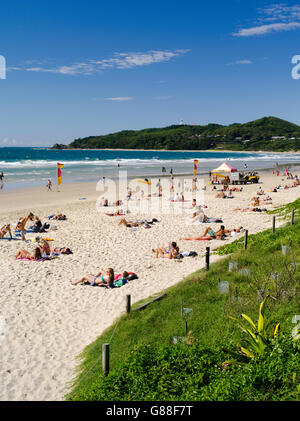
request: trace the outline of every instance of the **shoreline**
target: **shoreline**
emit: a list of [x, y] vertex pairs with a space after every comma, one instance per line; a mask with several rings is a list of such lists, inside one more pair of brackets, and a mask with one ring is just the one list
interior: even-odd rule
[[298, 151], [284, 151], [286, 152], [278, 151], [274, 151], [262, 150], [256, 151], [248, 150], [250, 151], [241, 150], [243, 151], [237, 150], [226, 150], [220, 149], [198, 150], [180, 150], [158, 149], [134, 149], [112, 148], [105, 148], [101, 149], [97, 148], [96, 149], [84, 148], [70, 148], [62, 149], [49, 147], [45, 147], [45, 149], [50, 150], [70, 150], [72, 151], [77, 150], [82, 151], [86, 150], [91, 151], [99, 151], [103, 150], [116, 151], [141, 151], [148, 152], [146, 151], [153, 152], [202, 152], [235, 153], [261, 153], [284, 154], [300, 154], [300, 150]]
[[[156, 216], [159, 222], [148, 229], [139, 226], [136, 230], [117, 226], [120, 218], [107, 216], [103, 212], [113, 208], [96, 209], [96, 199], [99, 194], [95, 189], [95, 183], [69, 184], [67, 191], [43, 193], [37, 189], [26, 192], [11, 190], [0, 212], [0, 224], [16, 222], [26, 208], [46, 221], [48, 215], [59, 212], [67, 215], [67, 221], [50, 221], [49, 233], [39, 235], [52, 238], [51, 247], [70, 247], [74, 254], [42, 262], [17, 261], [14, 256], [21, 247], [33, 252], [35, 246], [33, 242], [11, 241], [0, 241], [0, 272], [3, 278], [0, 284], [0, 299], [1, 315], [6, 321], [5, 339], [1, 342], [2, 352], [2, 364], [0, 371], [3, 386], [0, 391], [0, 400], [63, 400], [78, 367], [78, 355], [124, 312], [126, 295], [130, 294], [134, 303], [160, 292], [181, 281], [187, 275], [205, 266], [205, 248], [209, 243], [212, 252], [225, 242], [221, 240], [210, 242], [188, 242], [179, 239], [189, 236], [197, 236], [208, 227], [204, 224], [187, 224], [185, 215], [176, 212], [176, 202], [167, 213], [146, 212], [144, 218]], [[204, 213], [211, 217], [221, 217], [225, 226], [229, 228], [242, 226], [252, 234], [271, 227], [273, 217], [265, 213], [254, 213], [232, 212], [237, 207], [246, 208], [259, 186], [249, 184], [243, 187], [243, 191], [234, 193], [234, 198], [230, 200], [216, 199], [216, 194], [207, 183], [208, 176], [204, 176], [208, 189], [203, 196], [204, 203], [208, 206]], [[112, 267], [117, 273], [126, 270], [136, 273], [139, 278], [118, 289], [95, 288], [88, 286], [74, 286], [70, 283], [86, 273], [94, 274], [107, 267]], [[176, 240], [181, 251], [195, 250], [198, 254], [197, 258], [185, 257], [181, 263], [166, 259], [156, 259], [150, 249]], [[299, 196], [300, 186], [272, 194], [273, 204], [270, 208], [291, 202]], [[266, 191], [282, 182], [282, 177], [273, 176], [272, 172], [265, 170], [262, 179], [262, 188]], [[211, 263], [223, 257], [212, 254]], [[219, 224], [211, 223], [212, 229], [219, 229]], [[141, 218], [133, 213], [128, 218]], [[170, 205], [170, 201], [164, 197], [164, 203]], [[230, 242], [237, 239], [233, 237], [225, 241]], [[35, 235], [27, 234], [28, 240]], [[178, 178], [174, 174], [176, 186]], [[79, 201], [84, 196], [87, 200]]]

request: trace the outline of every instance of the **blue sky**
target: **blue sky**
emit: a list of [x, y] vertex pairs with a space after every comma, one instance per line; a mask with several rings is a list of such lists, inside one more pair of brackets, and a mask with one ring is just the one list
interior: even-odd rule
[[293, 1], [286, 2], [231, 0], [210, 2], [165, 0], [146, 2], [141, 1], [43, 0], [12, 1], [1, 6], [0, 53], [6, 60], [6, 79], [0, 79], [0, 146], [49, 146], [57, 142], [68, 143], [75, 138], [109, 133], [125, 129], [137, 129], [177, 124], [181, 119], [187, 124], [195, 124], [244, 122], [265, 116], [272, 115], [300, 124], [300, 80], [292, 78], [292, 57], [300, 54], [300, 5]]

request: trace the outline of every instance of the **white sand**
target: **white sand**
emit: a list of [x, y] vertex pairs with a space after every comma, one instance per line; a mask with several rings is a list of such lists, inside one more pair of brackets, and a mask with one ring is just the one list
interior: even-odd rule
[[[156, 217], [161, 221], [148, 230], [140, 226], [136, 231], [116, 226], [121, 217], [110, 217], [96, 211], [95, 201], [98, 196], [94, 183], [63, 186], [60, 193], [48, 193], [42, 188], [1, 192], [0, 226], [9, 222], [15, 222], [29, 210], [43, 218], [53, 213], [65, 213], [69, 220], [50, 222], [52, 228], [54, 224], [58, 228], [40, 236], [54, 238], [53, 246], [67, 246], [73, 250], [73, 254], [62, 256], [52, 261], [38, 262], [17, 261], [14, 257], [17, 251], [22, 248], [33, 251], [34, 243], [0, 240], [0, 316], [5, 319], [6, 326], [4, 338], [0, 340], [0, 400], [63, 400], [68, 390], [68, 383], [73, 379], [77, 363], [76, 358], [88, 344], [94, 340], [125, 311], [125, 294], [131, 294], [134, 303], [177, 283], [186, 275], [204, 266], [204, 254], [206, 245], [214, 249], [225, 241], [191, 242], [178, 240], [187, 235], [201, 235], [209, 224], [186, 225], [184, 215], [163, 215]], [[209, 185], [204, 197], [207, 207], [206, 214], [211, 217], [222, 217], [226, 229], [243, 225], [251, 234], [271, 226], [272, 216], [264, 213], [244, 213], [231, 211], [237, 207], [248, 207], [258, 185], [247, 185], [242, 192], [234, 193], [235, 199], [216, 199]], [[139, 278], [118, 289], [70, 285], [85, 273], [96, 273], [100, 268], [113, 267], [117, 273], [124, 270], [136, 272]], [[197, 258], [187, 257], [180, 263], [166, 259], [155, 259], [151, 249], [159, 245], [167, 245], [169, 241], [177, 241], [181, 251], [194, 250], [199, 254]], [[273, 199], [273, 206], [293, 201], [299, 196], [300, 186], [270, 194]], [[282, 183], [281, 177], [263, 175], [263, 190]], [[78, 197], [87, 197], [86, 201], [79, 201]], [[214, 229], [221, 224], [210, 224]], [[220, 257], [212, 256], [211, 262]]]

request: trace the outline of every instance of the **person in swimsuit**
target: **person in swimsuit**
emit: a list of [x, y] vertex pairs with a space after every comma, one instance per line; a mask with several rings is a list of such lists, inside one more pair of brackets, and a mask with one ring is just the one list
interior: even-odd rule
[[182, 238], [182, 240], [194, 241], [203, 240], [222, 239], [226, 236], [224, 224], [223, 226], [222, 224], [219, 230], [215, 232], [211, 227], [206, 228], [206, 229], [204, 232], [203, 236], [195, 237]]
[[15, 257], [17, 258], [15, 259], [23, 259], [38, 260], [42, 259], [42, 257], [41, 252], [39, 247], [37, 247], [34, 251], [33, 255], [31, 255], [28, 251], [23, 249], [19, 250]]
[[83, 282], [87, 282], [93, 286], [104, 286], [110, 288], [114, 287], [113, 286], [114, 278], [114, 271], [112, 268], [108, 268], [104, 270], [100, 270], [98, 274], [95, 275], [89, 274], [84, 275], [81, 279], [72, 283], [73, 285], [77, 285], [83, 283]]
[[173, 259], [178, 257], [179, 255], [179, 248], [176, 243], [177, 242], [171, 242], [170, 244], [169, 242], [169, 246], [167, 249], [163, 247], [158, 247], [156, 250], [152, 249], [152, 251], [156, 253], [156, 258], [160, 258], [158, 257]]
[[41, 240], [39, 246], [41, 253], [43, 257], [47, 257], [50, 256], [50, 248], [49, 244], [46, 240], [42, 239]]
[[72, 254], [72, 252], [69, 248], [61, 247], [63, 248], [56, 247], [56, 248], [49, 250], [52, 252], [50, 253], [59, 254]]
[[34, 215], [31, 211], [28, 216], [21, 218], [20, 219], [17, 224], [16, 229], [16, 230], [20, 230], [22, 236], [22, 240], [25, 241], [26, 228], [25, 228], [28, 221], [29, 220], [33, 221], [34, 217]]
[[10, 224], [7, 224], [3, 226], [0, 229], [0, 239], [3, 239], [6, 233], [9, 233], [10, 235], [10, 239], [12, 239], [12, 235], [11, 231]]

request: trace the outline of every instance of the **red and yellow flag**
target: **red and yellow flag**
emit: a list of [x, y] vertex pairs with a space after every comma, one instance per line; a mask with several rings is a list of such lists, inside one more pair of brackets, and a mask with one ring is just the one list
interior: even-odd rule
[[65, 165], [58, 162], [57, 165], [57, 184], [60, 185], [61, 183], [61, 170], [64, 166]]
[[198, 174], [197, 173], [197, 164], [199, 164], [199, 160], [196, 160], [195, 158], [194, 163], [194, 175]]

